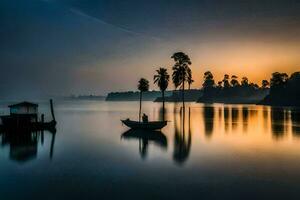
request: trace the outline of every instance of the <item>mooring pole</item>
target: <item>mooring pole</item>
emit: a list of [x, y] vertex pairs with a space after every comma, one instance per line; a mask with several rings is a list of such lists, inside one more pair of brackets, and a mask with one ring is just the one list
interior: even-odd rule
[[[44, 130], [42, 127], [41, 134], [41, 143], [43, 146], [44, 142]], [[41, 115], [41, 121], [43, 127], [44, 125], [44, 114]]]
[[49, 156], [51, 160], [53, 156], [54, 147], [55, 139], [55, 137], [56, 133], [52, 133], [52, 138], [50, 148], [50, 155]]
[[55, 118], [53, 105], [53, 101], [54, 100], [50, 99], [50, 105], [51, 113], [53, 121], [56, 121]]

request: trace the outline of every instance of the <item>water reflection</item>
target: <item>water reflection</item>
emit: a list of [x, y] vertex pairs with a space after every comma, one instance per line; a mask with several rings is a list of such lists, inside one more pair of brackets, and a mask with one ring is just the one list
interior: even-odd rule
[[224, 122], [225, 132], [228, 132], [229, 130], [230, 123], [229, 120], [230, 119], [229, 116], [230, 118], [229, 114], [230, 110], [229, 112], [229, 107], [225, 106], [224, 106], [223, 110], [224, 114]]
[[142, 159], [144, 159], [147, 157], [148, 153], [148, 149], [149, 143], [153, 142], [156, 145], [164, 149], [167, 149], [167, 139], [165, 135], [160, 131], [140, 130], [135, 130], [131, 129], [125, 132], [121, 135], [121, 139], [125, 139], [128, 140], [132, 139], [140, 141], [139, 142], [139, 152]]
[[206, 137], [210, 138], [213, 132], [214, 122], [214, 116], [215, 114], [214, 107], [208, 105], [203, 108], [203, 115], [204, 125], [205, 133]]
[[286, 130], [285, 127], [286, 121], [287, 119], [285, 114], [285, 110], [281, 108], [271, 108], [271, 122], [272, 132], [275, 139], [282, 139], [284, 136]]
[[242, 119], [243, 131], [246, 132], [248, 128], [249, 115], [249, 111], [248, 107], [243, 106], [242, 109]]
[[232, 127], [233, 131], [237, 129], [238, 125], [239, 109], [238, 107], [232, 107], [231, 112], [231, 119]]
[[[180, 109], [180, 112], [178, 116], [176, 113], [174, 123], [175, 121], [174, 136], [174, 147], [173, 158], [175, 162], [179, 164], [183, 164], [187, 159], [189, 155], [191, 147], [192, 138], [191, 121], [191, 110], [192, 109], [188, 108], [188, 121], [186, 121], [186, 116], [185, 118], [186, 112], [186, 108], [184, 107]], [[187, 125], [187, 131], [186, 128], [186, 123]], [[179, 120], [178, 118], [179, 115]]]
[[[39, 137], [41, 139], [41, 143], [43, 146], [44, 140], [44, 131], [37, 131], [33, 132], [29, 131], [20, 131], [18, 132], [6, 132], [0, 133], [1, 137], [1, 147], [9, 146], [9, 156], [10, 160], [12, 160], [23, 163], [37, 158], [38, 146]], [[53, 155], [54, 146], [55, 140], [55, 132], [46, 132], [51, 134], [52, 136], [50, 148], [49, 158], [52, 159]]]
[[163, 108], [163, 107], [162, 105], [159, 109], [159, 116], [158, 120], [161, 121], [165, 121], [166, 119], [166, 115], [165, 117], [166, 114], [165, 113], [167, 112], [167, 108]]
[[294, 110], [291, 111], [291, 115], [292, 127], [293, 134], [296, 136], [300, 136], [300, 114], [299, 110], [294, 109]]
[[[276, 142], [285, 139], [289, 135], [300, 136], [300, 117], [298, 110], [285, 108], [274, 108], [266, 106], [259, 106], [233, 105], [209, 104], [202, 106], [190, 106], [182, 109], [181, 105], [174, 104], [173, 110], [169, 108], [166, 111], [166, 117], [175, 123], [173, 128], [171, 122], [166, 129], [172, 131], [167, 133], [174, 145], [172, 152], [175, 163], [181, 165], [185, 163], [189, 158], [192, 146], [192, 139], [201, 135], [211, 140], [220, 140], [221, 144], [228, 138], [232, 142], [239, 144], [244, 138], [246, 142], [254, 141], [258, 142], [271, 140]], [[162, 132], [154, 132], [136, 131], [130, 130], [121, 135], [123, 139], [135, 139], [139, 141], [139, 151], [141, 158], [147, 158], [149, 143], [152, 142], [163, 148], [167, 148], [167, 138]], [[162, 113], [162, 107], [156, 111], [160, 112], [156, 119], [163, 119]]]

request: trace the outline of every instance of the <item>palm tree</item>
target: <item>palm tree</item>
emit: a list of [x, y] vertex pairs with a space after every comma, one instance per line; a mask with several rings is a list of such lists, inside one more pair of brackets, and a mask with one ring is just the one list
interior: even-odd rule
[[170, 76], [169, 75], [166, 68], [158, 68], [160, 69], [156, 70], [157, 74], [154, 75], [154, 84], [157, 84], [160, 89], [160, 90], [162, 93], [163, 109], [163, 122], [165, 118], [165, 92], [168, 86]]
[[192, 73], [190, 68], [189, 67], [188, 71], [187, 84], [188, 82], [188, 87], [189, 91], [190, 89], [191, 84], [195, 81], [192, 79]]
[[138, 83], [138, 89], [140, 92], [140, 100], [139, 115], [139, 122], [141, 121], [141, 117], [142, 101], [142, 93], [148, 91], [149, 89], [149, 81], [147, 79], [143, 78], [141, 78]]
[[189, 56], [182, 52], [176, 52], [178, 53], [174, 53], [172, 57], [170, 57], [174, 59], [175, 63], [173, 67], [173, 70], [172, 79], [175, 86], [175, 88], [181, 86], [182, 94], [182, 98], [183, 106], [184, 108], [184, 96], [185, 82], [188, 81], [188, 77], [192, 77], [191, 75], [192, 73], [190, 68], [188, 66], [192, 64], [190, 59]]

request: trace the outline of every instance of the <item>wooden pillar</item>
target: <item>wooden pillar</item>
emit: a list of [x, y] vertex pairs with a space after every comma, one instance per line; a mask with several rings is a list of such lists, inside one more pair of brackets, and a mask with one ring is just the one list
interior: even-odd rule
[[56, 121], [55, 118], [53, 105], [53, 101], [54, 100], [50, 99], [50, 105], [51, 113], [53, 121]]
[[[41, 143], [43, 146], [44, 140], [44, 131], [42, 127], [41, 132]], [[41, 121], [43, 127], [44, 119], [44, 114], [41, 115]]]

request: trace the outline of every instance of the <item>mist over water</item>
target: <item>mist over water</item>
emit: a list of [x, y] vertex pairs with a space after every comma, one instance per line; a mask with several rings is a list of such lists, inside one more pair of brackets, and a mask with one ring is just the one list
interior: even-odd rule
[[[245, 198], [251, 199], [266, 198], [281, 199], [293, 195], [300, 189], [300, 110], [293, 108], [285, 108], [250, 105], [229, 105], [217, 104], [207, 105], [195, 103], [186, 104], [185, 110], [181, 108], [182, 104], [166, 103], [166, 118], [169, 122], [162, 132], [142, 137], [135, 133], [128, 133], [128, 128], [121, 124], [120, 119], [130, 118], [138, 119], [138, 102], [72, 101], [56, 101], [55, 106], [55, 112], [57, 123], [57, 131], [54, 141], [51, 133], [45, 132], [43, 137], [39, 134], [28, 143], [21, 146], [9, 142], [4, 145], [2, 136], [0, 150], [0, 192], [3, 199], [41, 199], [81, 199], [87, 197], [91, 199], [144, 199], [167, 198], [178, 199], [195, 197], [218, 199]], [[149, 120], [157, 120], [162, 119], [161, 103], [143, 102], [143, 112], [149, 116]], [[34, 147], [36, 151], [33, 156], [22, 161], [16, 159], [15, 153], [32, 151]], [[50, 118], [48, 104], [42, 103], [39, 108], [41, 113], [46, 113], [46, 119]], [[6, 104], [1, 103], [0, 110], [2, 114], [7, 112]], [[52, 156], [50, 153], [53, 142]]]

